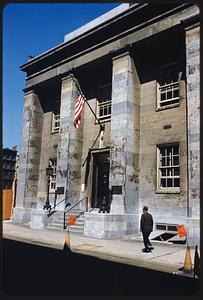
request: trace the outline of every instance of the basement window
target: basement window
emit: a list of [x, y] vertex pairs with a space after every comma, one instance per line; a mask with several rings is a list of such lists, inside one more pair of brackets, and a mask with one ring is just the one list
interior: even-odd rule
[[169, 232], [175, 232], [177, 235], [177, 228], [178, 224], [168, 224], [164, 223], [166, 224], [160, 223], [156, 223], [156, 230], [163, 230]]
[[162, 241], [166, 241], [177, 235], [176, 233], [170, 233], [166, 232], [154, 238], [153, 240]]
[[[177, 231], [177, 228], [178, 224], [157, 223], [156, 223], [155, 226], [154, 237], [151, 239], [153, 240], [165, 242], [166, 241], [175, 244], [186, 244], [186, 238], [184, 237], [180, 237]], [[157, 234], [156, 236], [156, 232], [157, 230]]]

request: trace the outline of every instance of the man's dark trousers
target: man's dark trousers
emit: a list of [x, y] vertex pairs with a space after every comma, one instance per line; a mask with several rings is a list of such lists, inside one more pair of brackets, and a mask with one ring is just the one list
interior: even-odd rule
[[143, 240], [145, 248], [146, 249], [150, 248], [148, 247], [151, 246], [151, 244], [149, 240], [149, 236], [151, 232], [152, 231], [147, 231], [149, 232], [142, 232], [143, 236]]

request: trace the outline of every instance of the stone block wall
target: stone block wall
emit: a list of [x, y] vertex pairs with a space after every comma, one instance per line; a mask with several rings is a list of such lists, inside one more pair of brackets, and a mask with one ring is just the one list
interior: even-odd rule
[[188, 125], [187, 123], [188, 135], [188, 153], [189, 187], [189, 197], [190, 217], [195, 218], [199, 218], [200, 214], [200, 29], [199, 24], [195, 24], [195, 25], [188, 27], [185, 32], [186, 44], [186, 57], [187, 63], [186, 67], [187, 77], [187, 117]]
[[105, 214], [101, 213], [99, 214], [89, 213], [85, 213], [85, 220], [84, 235], [87, 236], [104, 239], [114, 239], [121, 238], [127, 234], [134, 234], [137, 230], [138, 232], [137, 221], [137, 217], [139, 217], [132, 214]]
[[[72, 204], [80, 200], [81, 180], [81, 165], [83, 141], [83, 127], [84, 119], [82, 114], [80, 127], [76, 129], [73, 124], [74, 120], [75, 103], [78, 96], [76, 84], [70, 76], [63, 78], [62, 84], [61, 97], [60, 120], [60, 132], [58, 144], [57, 161], [57, 187], [64, 187], [64, 195], [58, 195], [58, 201], [65, 199], [66, 204], [68, 202]], [[64, 209], [64, 203], [62, 203], [59, 208]]]
[[[58, 146], [59, 134], [58, 132], [52, 133], [51, 134], [52, 118], [52, 112], [46, 112], [48, 113], [44, 113], [44, 117], [42, 135], [41, 153], [40, 162], [39, 175], [38, 196], [38, 206], [42, 208], [45, 203], [47, 195], [47, 181], [48, 179], [46, 175], [46, 168], [48, 167], [49, 163], [49, 159], [53, 158], [57, 158], [57, 150]], [[50, 192], [50, 202], [52, 206], [53, 204], [54, 198], [54, 194]]]
[[[187, 218], [187, 145], [186, 122], [186, 103], [185, 86], [184, 81], [181, 81], [180, 86], [180, 97], [179, 106], [172, 108], [159, 111], [156, 110], [157, 96], [157, 82], [155, 80], [142, 84], [141, 89], [140, 125], [140, 198], [140, 214], [144, 205], [147, 205], [154, 214], [155, 222], [160, 222], [164, 213], [164, 223], [171, 223], [173, 219], [179, 223], [180, 210], [181, 212], [181, 217]], [[179, 142], [180, 152], [180, 192], [177, 193], [163, 192], [157, 190], [157, 145], [164, 144], [175, 143]], [[168, 129], [164, 129], [164, 126], [169, 124], [172, 126]]]
[[[39, 172], [39, 168], [41, 149], [42, 128], [43, 124], [43, 113], [42, 108], [37, 95], [32, 91], [25, 93], [23, 119], [22, 134], [20, 150], [19, 161], [18, 180], [16, 200], [16, 206], [14, 209], [12, 218], [14, 222], [22, 222], [30, 220], [30, 208], [37, 208], [38, 204], [37, 198], [38, 188]], [[29, 209], [29, 213], [27, 210], [24, 209]]]
[[118, 195], [113, 195], [111, 206], [111, 213], [137, 213], [139, 206], [139, 124], [139, 118], [140, 110], [139, 112], [140, 100], [140, 84], [136, 69], [133, 60], [128, 52], [126, 52], [113, 58], [112, 98], [111, 134], [111, 150], [110, 173], [110, 188], [117, 185], [122, 187], [122, 194]]

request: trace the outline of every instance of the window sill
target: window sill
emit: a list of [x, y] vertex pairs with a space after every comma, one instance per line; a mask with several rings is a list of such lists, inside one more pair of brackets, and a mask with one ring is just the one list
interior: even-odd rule
[[59, 130], [55, 131], [53, 131], [50, 133], [51, 135], [54, 134], [59, 133]]
[[161, 107], [156, 108], [156, 111], [160, 111], [173, 108], [178, 107], [179, 107], [179, 103], [174, 103], [176, 104], [172, 104]]
[[[101, 123], [106, 123], [111, 121], [111, 117], [109, 117], [105, 119], [99, 119]], [[96, 120], [95, 124], [97, 125], [100, 123]]]
[[157, 190], [156, 189], [155, 194], [180, 194], [180, 190]]

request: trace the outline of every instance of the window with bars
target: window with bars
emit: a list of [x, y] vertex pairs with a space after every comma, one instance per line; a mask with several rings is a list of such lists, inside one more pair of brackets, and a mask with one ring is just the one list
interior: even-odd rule
[[157, 189], [160, 190], [170, 190], [179, 191], [180, 187], [180, 166], [179, 159], [180, 161], [179, 152], [179, 144], [175, 144], [171, 145], [168, 145], [158, 146], [157, 149], [158, 175], [158, 180]]
[[97, 114], [99, 119], [102, 120], [110, 119], [111, 115], [111, 96], [112, 86], [111, 84], [107, 84], [99, 87], [98, 86], [97, 93], [97, 101], [98, 99]]
[[179, 102], [179, 85], [181, 74], [181, 73], [179, 69], [179, 62], [175, 62], [170, 64], [163, 66], [159, 69], [158, 75], [157, 88], [157, 108], [166, 108], [172, 105], [177, 105]]
[[52, 116], [52, 133], [57, 132], [59, 132], [60, 124], [60, 115], [58, 114], [53, 113]]
[[54, 175], [50, 176], [50, 181], [49, 192], [51, 193], [55, 193], [56, 187], [56, 175], [57, 161], [55, 157], [54, 159], [50, 159], [49, 162], [50, 167], [53, 168], [53, 174]]

